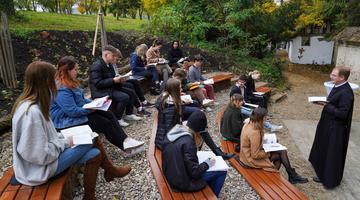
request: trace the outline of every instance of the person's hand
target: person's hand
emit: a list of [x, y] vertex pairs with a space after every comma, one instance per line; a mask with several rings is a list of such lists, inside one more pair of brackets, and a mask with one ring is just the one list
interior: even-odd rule
[[319, 101], [314, 101], [316, 102], [312, 102], [317, 105], [324, 106], [328, 103], [327, 102]]
[[211, 167], [215, 165], [216, 163], [216, 161], [215, 157], [211, 157], [207, 158], [204, 162], [208, 164], [209, 167]]
[[73, 140], [73, 136], [70, 136], [68, 139], [70, 147], [74, 146]]
[[118, 76], [117, 76], [113, 78], [114, 83], [121, 83], [121, 78]]

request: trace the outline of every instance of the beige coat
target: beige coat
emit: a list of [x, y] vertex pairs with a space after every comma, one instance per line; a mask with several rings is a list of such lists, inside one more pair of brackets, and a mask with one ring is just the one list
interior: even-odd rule
[[150, 47], [146, 53], [147, 64], [156, 63], [159, 61], [160, 55], [160, 51], [155, 51], [153, 47]]
[[277, 172], [279, 170], [276, 170], [273, 164], [269, 159], [270, 153], [266, 153], [263, 149], [262, 147], [262, 143], [264, 132], [262, 131], [256, 130], [254, 126], [250, 123], [247, 123], [243, 126], [240, 139], [241, 143], [240, 154], [240, 161], [244, 163], [246, 165], [250, 167], [257, 168], [262, 168], [267, 171]]

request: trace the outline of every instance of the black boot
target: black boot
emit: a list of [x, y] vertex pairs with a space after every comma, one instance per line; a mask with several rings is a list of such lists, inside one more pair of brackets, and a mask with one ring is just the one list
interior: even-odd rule
[[308, 181], [308, 179], [306, 178], [301, 177], [299, 174], [297, 174], [294, 168], [290, 168], [292, 169], [289, 171], [287, 171], [289, 178], [289, 182], [293, 184], [300, 183], [307, 183]]
[[218, 147], [212, 152], [214, 152], [216, 156], [220, 156], [225, 160], [227, 160], [235, 156], [235, 154], [233, 153], [225, 153]]

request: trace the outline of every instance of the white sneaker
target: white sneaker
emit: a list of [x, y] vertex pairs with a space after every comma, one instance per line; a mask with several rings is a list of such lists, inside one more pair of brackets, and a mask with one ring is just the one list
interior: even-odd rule
[[145, 151], [145, 147], [143, 146], [141, 146], [136, 148], [130, 149], [125, 151], [125, 157], [131, 157], [144, 151]]
[[206, 107], [205, 111], [208, 112], [212, 112], [213, 111], [210, 107]]
[[125, 120], [132, 121], [138, 121], [144, 118], [134, 115], [136, 114], [132, 114], [130, 115], [125, 115], [124, 118]]
[[121, 120], [118, 120], [118, 121], [120, 125], [120, 126], [125, 127], [129, 126], [129, 123], [125, 122], [122, 118]]
[[138, 141], [130, 137], [128, 137], [124, 140], [123, 144], [124, 150], [126, 150], [138, 147], [143, 145], [145, 143], [141, 141]]
[[210, 104], [214, 102], [214, 100], [210, 99], [204, 99], [202, 103], [202, 105], [204, 105], [205, 106]]
[[280, 125], [281, 126], [273, 125], [271, 127], [271, 132], [275, 132], [282, 129], [284, 127]]

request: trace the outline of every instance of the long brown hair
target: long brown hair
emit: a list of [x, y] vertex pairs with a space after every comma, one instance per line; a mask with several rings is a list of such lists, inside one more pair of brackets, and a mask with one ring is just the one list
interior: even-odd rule
[[227, 106], [226, 110], [230, 108], [230, 107], [234, 108], [236, 107], [235, 105], [235, 101], [243, 101], [243, 96], [241, 94], [237, 93], [233, 94], [230, 98], [230, 101], [228, 105]]
[[57, 90], [54, 78], [56, 71], [55, 67], [51, 64], [47, 62], [39, 61], [35, 61], [28, 65], [25, 74], [25, 78], [24, 88], [22, 92], [16, 101], [13, 107], [12, 112], [14, 114], [19, 105], [24, 101], [30, 101], [31, 103], [29, 107], [34, 104], [38, 104], [43, 115], [46, 120], [50, 121], [50, 109], [51, 99], [55, 97], [57, 93]]
[[165, 106], [166, 100], [167, 100], [170, 95], [172, 99], [177, 112], [175, 113], [178, 113], [180, 117], [182, 114], [180, 91], [181, 82], [178, 80], [174, 78], [171, 78], [167, 80], [165, 88], [165, 91], [162, 96], [161, 103], [163, 109]]
[[74, 79], [70, 76], [69, 71], [75, 68], [77, 63], [76, 59], [72, 56], [65, 56], [59, 60], [58, 65], [57, 64], [58, 69], [56, 73], [55, 78], [59, 85], [60, 84], [72, 89], [79, 87], [80, 84], [78, 80]]
[[267, 114], [267, 110], [266, 109], [261, 107], [258, 107], [254, 109], [250, 117], [250, 123], [252, 123], [255, 128], [256, 129], [262, 132], [263, 132], [264, 122], [264, 118]]

